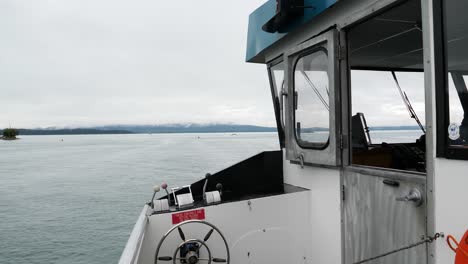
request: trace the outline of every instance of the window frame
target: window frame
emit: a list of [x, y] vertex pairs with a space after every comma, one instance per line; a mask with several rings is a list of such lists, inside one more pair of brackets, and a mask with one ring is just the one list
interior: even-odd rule
[[274, 59], [267, 64], [268, 78], [269, 78], [270, 88], [275, 115], [277, 129], [279, 140], [280, 148], [285, 148], [285, 127], [286, 121], [282, 117], [285, 111], [286, 111], [285, 102], [287, 99], [283, 101], [283, 106], [282, 104], [283, 109], [281, 109], [281, 98], [278, 98], [279, 92], [274, 88], [278, 88], [276, 86], [274, 75], [272, 71], [272, 68], [282, 63], [283, 63], [284, 67], [283, 74], [283, 80], [285, 88], [286, 86], [286, 69], [287, 65], [282, 55]]
[[[297, 143], [301, 148], [307, 149], [311, 149], [322, 150], [327, 148], [330, 142], [330, 122], [328, 126], [329, 130], [327, 141], [322, 144], [318, 143], [311, 142], [305, 141], [297, 137], [298, 133], [297, 134], [296, 119], [296, 110], [297, 105], [296, 99], [293, 102], [293, 107], [294, 111], [292, 112], [294, 127], [293, 125], [294, 137]], [[293, 63], [292, 74], [292, 90], [293, 90], [292, 94], [295, 95], [296, 90], [295, 79], [295, 75], [297, 63], [303, 58], [309, 55], [320, 52], [324, 52], [329, 62], [329, 55], [327, 50], [325, 47], [318, 45], [320, 46], [315, 46], [310, 49], [305, 50], [297, 55]], [[329, 72], [330, 69], [328, 69], [327, 74], [327, 78], [330, 79]], [[330, 105], [330, 97], [328, 102]], [[330, 110], [331, 112], [331, 107]]]
[[[287, 51], [284, 56], [286, 63], [286, 77], [287, 98], [285, 127], [286, 145], [286, 159], [293, 163], [312, 166], [325, 166], [336, 167], [341, 166], [342, 159], [341, 132], [341, 88], [339, 76], [339, 67], [341, 62], [338, 51], [339, 40], [338, 39], [339, 33], [336, 28], [332, 28], [306, 41], [301, 43]], [[307, 54], [311, 54], [319, 48], [326, 49], [328, 63], [329, 113], [329, 136], [328, 143], [323, 149], [319, 149], [307, 147], [298, 143], [295, 133], [295, 117], [294, 92], [294, 71], [297, 60]]]
[[450, 121], [449, 89], [448, 64], [448, 50], [445, 44], [447, 37], [447, 32], [446, 28], [447, 22], [447, 18], [445, 14], [445, 4], [443, 0], [435, 0], [433, 3], [433, 17], [434, 37], [433, 41], [434, 47], [435, 88], [436, 102], [436, 127], [437, 131], [436, 142], [436, 157], [441, 157], [449, 159], [468, 160], [468, 148], [461, 148], [451, 145], [448, 139], [448, 128]]

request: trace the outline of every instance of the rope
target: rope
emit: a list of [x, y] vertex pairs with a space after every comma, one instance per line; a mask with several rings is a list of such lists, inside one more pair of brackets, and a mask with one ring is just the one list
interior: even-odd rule
[[378, 255], [373, 257], [356, 262], [352, 263], [355, 264], [360, 264], [375, 260], [401, 251], [413, 248], [427, 243], [431, 243], [438, 239], [439, 238], [444, 236], [443, 233], [437, 233], [432, 237], [428, 237], [425, 239], [419, 242], [394, 250]]

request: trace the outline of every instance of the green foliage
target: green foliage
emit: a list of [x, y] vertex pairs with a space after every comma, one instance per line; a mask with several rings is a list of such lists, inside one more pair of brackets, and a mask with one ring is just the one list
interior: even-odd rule
[[16, 137], [18, 134], [18, 130], [16, 129], [11, 128], [7, 128], [3, 130], [3, 136], [6, 138], [16, 138]]

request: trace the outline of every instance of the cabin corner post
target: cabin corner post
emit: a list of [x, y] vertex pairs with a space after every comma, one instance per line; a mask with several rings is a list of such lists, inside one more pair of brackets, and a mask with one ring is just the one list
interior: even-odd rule
[[340, 114], [338, 119], [340, 122], [338, 126], [338, 133], [340, 142], [339, 147], [342, 151], [339, 151], [341, 163], [340, 176], [340, 201], [341, 219], [340, 217], [341, 225], [341, 263], [346, 264], [345, 252], [346, 254], [345, 245], [346, 245], [345, 241], [346, 237], [345, 232], [345, 208], [344, 204], [345, 196], [345, 179], [344, 167], [350, 165], [350, 141], [351, 143], [350, 126], [351, 119], [350, 86], [348, 56], [349, 44], [347, 41], [346, 31], [342, 29], [338, 28], [338, 48], [339, 52], [338, 63], [338, 71], [339, 81], [337, 85], [337, 90], [339, 90], [339, 101], [336, 103], [341, 106], [340, 108]]
[[[435, 198], [434, 200], [435, 190], [434, 182], [435, 172], [434, 161], [436, 157], [436, 145], [437, 140], [436, 135], [436, 126], [437, 122], [436, 117], [436, 107], [435, 63], [434, 30], [434, 5], [434, 0], [421, 0], [423, 37], [424, 57], [424, 78], [425, 92], [426, 130], [426, 197], [427, 201], [426, 205], [427, 215], [427, 236], [436, 233], [435, 226]], [[436, 264], [436, 250], [434, 244], [428, 244], [427, 259], [429, 264]]]

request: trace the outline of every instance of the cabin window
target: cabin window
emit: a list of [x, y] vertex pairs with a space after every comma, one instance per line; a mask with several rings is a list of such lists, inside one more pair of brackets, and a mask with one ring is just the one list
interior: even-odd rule
[[341, 110], [339, 102], [339, 75], [337, 62], [337, 43], [339, 34], [335, 28], [312, 38], [292, 48], [285, 53], [284, 57], [287, 64], [287, 71], [286, 85], [287, 89], [286, 121], [285, 132], [287, 140], [285, 157], [292, 162], [306, 166], [322, 165], [337, 166], [341, 164], [340, 140], [339, 135], [339, 125], [341, 121], [339, 114]]
[[468, 109], [468, 91], [466, 83], [468, 79], [468, 73], [466, 73], [455, 71], [451, 71], [448, 76], [449, 84], [448, 83], [449, 90], [449, 94], [448, 98], [449, 104], [449, 125], [447, 129], [449, 142], [452, 147], [464, 147], [468, 146], [468, 120], [467, 115], [468, 111], [464, 111]]
[[329, 85], [328, 66], [329, 62], [326, 50], [320, 48], [319, 50], [301, 57], [297, 61], [294, 68], [294, 112], [295, 136], [299, 145], [308, 148], [325, 148], [329, 139], [329, 126], [330, 128], [329, 113], [330, 109], [329, 104]]
[[[443, 45], [445, 48], [445, 65], [443, 73], [445, 75], [443, 87], [437, 87], [439, 96], [438, 100], [443, 100], [442, 104], [438, 103], [438, 107], [443, 107], [443, 115], [438, 115], [438, 121], [442, 126], [439, 130], [439, 141], [444, 142], [445, 153], [447, 157], [468, 159], [468, 52], [468, 21], [466, 18], [466, 12], [468, 9], [468, 1], [448, 0], [443, 0], [442, 4], [444, 28], [444, 40]], [[442, 66], [436, 63], [437, 68]]]
[[348, 31], [350, 76], [351, 80], [351, 114], [350, 118], [351, 148], [351, 164], [358, 165], [421, 172], [426, 172], [425, 159], [425, 108], [423, 50], [421, 19], [420, 0], [412, 0], [403, 3], [375, 17], [369, 19], [354, 27]]

